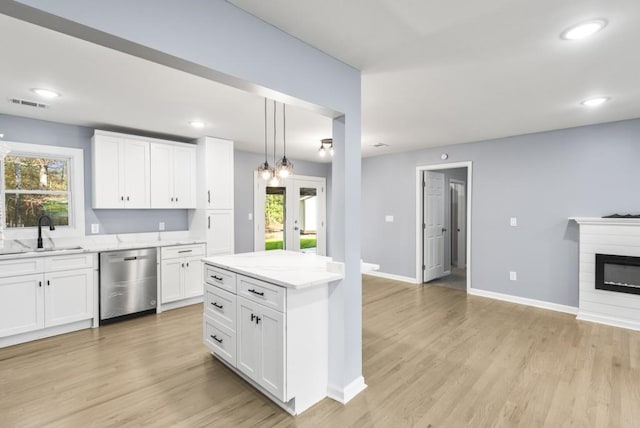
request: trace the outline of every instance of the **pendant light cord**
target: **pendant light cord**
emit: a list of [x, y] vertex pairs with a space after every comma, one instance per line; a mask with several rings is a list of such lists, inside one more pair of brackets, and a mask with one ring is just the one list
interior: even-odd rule
[[285, 108], [286, 106], [283, 102], [283, 158], [286, 159], [286, 112]]
[[274, 121], [274, 168], [276, 164], [276, 102], [274, 99], [274, 117], [273, 115]]
[[264, 135], [265, 155], [265, 164], [269, 163], [268, 162], [267, 157], [268, 156], [267, 151], [267, 103], [267, 99], [265, 96], [264, 101]]

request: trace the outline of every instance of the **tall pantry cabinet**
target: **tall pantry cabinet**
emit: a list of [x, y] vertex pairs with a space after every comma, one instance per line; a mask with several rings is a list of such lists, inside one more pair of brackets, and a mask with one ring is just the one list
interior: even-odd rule
[[202, 137], [197, 142], [197, 197], [196, 209], [190, 213], [190, 229], [200, 237], [205, 236], [207, 245], [207, 256], [226, 254], [234, 254], [234, 152], [233, 141], [210, 137]]

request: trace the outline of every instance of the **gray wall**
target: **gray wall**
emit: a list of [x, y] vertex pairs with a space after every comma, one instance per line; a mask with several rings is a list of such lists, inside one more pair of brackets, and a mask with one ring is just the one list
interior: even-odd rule
[[85, 217], [86, 235], [91, 234], [91, 223], [100, 223], [100, 234], [109, 234], [158, 231], [158, 222], [165, 222], [165, 231], [188, 230], [187, 210], [92, 210], [91, 205], [92, 196], [91, 187], [91, 146], [90, 141], [94, 130], [90, 128], [0, 114], [0, 133], [4, 133], [4, 141], [77, 148], [83, 149], [84, 155]]
[[[235, 200], [234, 204], [235, 228], [235, 249], [236, 253], [250, 252], [254, 251], [254, 221], [248, 219], [248, 213], [253, 214], [254, 190], [253, 184], [254, 176], [254, 172], [259, 164], [264, 161], [264, 155], [235, 150], [234, 155], [234, 184]], [[292, 160], [294, 165], [294, 172], [298, 175], [305, 175], [323, 177], [327, 177], [327, 201], [330, 202], [330, 183], [331, 163], [318, 163]]]
[[[640, 213], [640, 119], [568, 129], [363, 159], [362, 222], [362, 251], [364, 260], [381, 264], [381, 271], [415, 278], [415, 210], [416, 198], [415, 182], [416, 166], [442, 163], [439, 158], [441, 153], [449, 153], [449, 162], [473, 161], [471, 287], [571, 306], [578, 304], [578, 226], [566, 218], [573, 216], [599, 216], [615, 213]], [[384, 223], [384, 214], [395, 214], [395, 223]], [[518, 227], [509, 227], [509, 217], [518, 217]], [[518, 281], [509, 281], [509, 271], [518, 271]]]

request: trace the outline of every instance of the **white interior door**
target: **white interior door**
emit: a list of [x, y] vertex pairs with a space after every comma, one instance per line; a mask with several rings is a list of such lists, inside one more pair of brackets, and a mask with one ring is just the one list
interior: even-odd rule
[[466, 189], [464, 183], [455, 183], [456, 188], [457, 208], [457, 268], [463, 268], [466, 266]]
[[444, 234], [446, 230], [444, 222], [444, 218], [445, 208], [444, 204], [445, 196], [445, 177], [443, 173], [432, 171], [426, 171], [424, 176], [423, 197], [424, 202], [423, 213], [424, 218], [423, 223], [423, 241], [424, 245], [423, 258], [423, 281], [427, 282], [435, 279], [444, 276]]

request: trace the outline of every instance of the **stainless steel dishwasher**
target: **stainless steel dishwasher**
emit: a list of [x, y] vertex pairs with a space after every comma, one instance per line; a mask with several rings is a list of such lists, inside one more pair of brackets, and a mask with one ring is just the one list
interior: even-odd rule
[[100, 323], [102, 324], [123, 319], [154, 312], [157, 305], [157, 248], [146, 248], [133, 250], [106, 252], [100, 253]]

